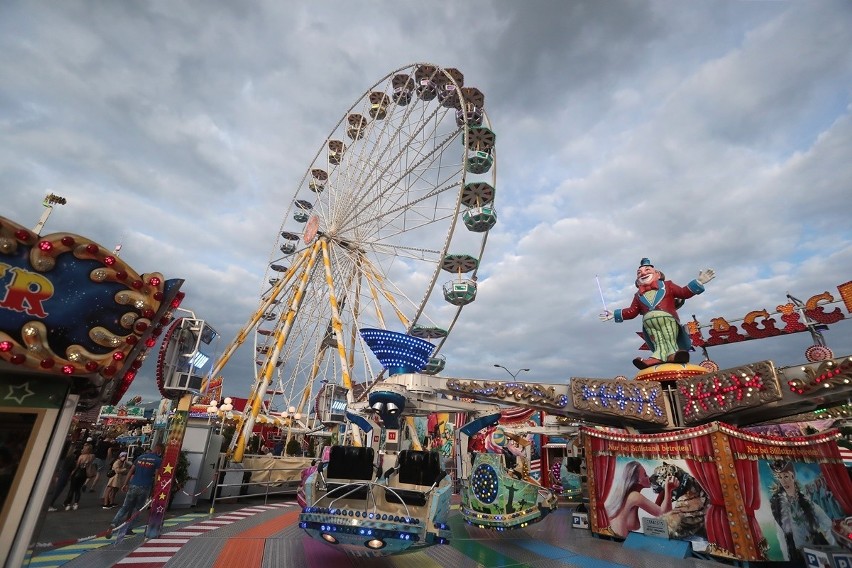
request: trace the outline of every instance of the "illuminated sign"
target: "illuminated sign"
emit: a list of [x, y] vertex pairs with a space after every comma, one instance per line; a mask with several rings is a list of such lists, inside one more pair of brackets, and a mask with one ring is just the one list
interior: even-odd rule
[[210, 359], [210, 357], [200, 352], [196, 352], [190, 359], [190, 365], [200, 370], [205, 366]]

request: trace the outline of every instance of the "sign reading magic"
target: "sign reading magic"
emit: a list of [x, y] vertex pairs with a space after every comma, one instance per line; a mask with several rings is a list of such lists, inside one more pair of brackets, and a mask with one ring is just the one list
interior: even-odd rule
[[179, 290], [183, 280], [165, 280], [160, 273], [139, 274], [111, 251], [84, 237], [68, 233], [57, 233], [41, 236], [10, 220], [0, 217], [0, 366], [66, 377], [72, 380], [72, 388], [80, 394], [82, 407], [118, 401], [132, 382], [147, 352], [151, 348], [183, 297]]

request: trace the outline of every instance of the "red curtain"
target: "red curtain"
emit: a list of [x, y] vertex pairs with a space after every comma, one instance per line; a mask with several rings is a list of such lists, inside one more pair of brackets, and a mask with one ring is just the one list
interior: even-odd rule
[[705, 514], [705, 528], [709, 542], [714, 544], [721, 549], [733, 553], [734, 545], [729, 523], [722, 489], [716, 464], [713, 460], [713, 450], [711, 436], [705, 435], [688, 440], [692, 449], [692, 455], [710, 461], [699, 461], [699, 459], [686, 459], [690, 472], [707, 492], [710, 499], [710, 503]]
[[736, 459], [736, 454], [746, 455], [745, 440], [729, 435], [728, 439], [734, 454], [735, 469], [738, 483], [748, 521], [753, 543], [756, 551], [760, 552], [761, 548], [760, 543], [765, 539], [754, 512], [761, 507], [760, 491], [760, 483], [757, 459]]
[[831, 492], [840, 505], [846, 515], [852, 515], [852, 482], [843, 463], [822, 463], [820, 466], [822, 474]]
[[610, 455], [600, 455], [608, 445], [608, 441], [600, 438], [591, 438], [592, 455], [592, 459], [595, 483], [595, 499], [596, 529], [601, 530], [609, 527], [609, 521], [605, 507], [605, 502], [613, 482], [615, 470], [615, 457]]

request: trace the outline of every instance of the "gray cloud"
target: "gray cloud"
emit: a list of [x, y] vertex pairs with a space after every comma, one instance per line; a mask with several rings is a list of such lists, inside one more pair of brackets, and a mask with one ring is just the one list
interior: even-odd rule
[[[68, 197], [68, 204], [55, 209], [45, 230], [84, 234], [106, 246], [123, 243], [122, 256], [138, 269], [186, 279], [187, 305], [231, 340], [255, 310], [276, 235], [303, 175], [346, 110], [387, 73], [417, 61], [461, 69], [466, 84], [481, 87], [497, 138], [497, 225], [491, 232], [481, 266], [477, 301], [465, 309], [445, 348], [448, 376], [500, 377], [492, 363], [532, 368], [529, 379], [559, 382], [571, 376], [628, 376], [639, 343], [636, 323], [600, 324], [597, 275], [610, 308], [628, 304], [637, 260], [648, 255], [681, 284], [709, 265], [719, 272], [705, 294], [689, 301], [682, 316], [741, 318], [749, 310], [781, 304], [787, 291], [804, 298], [849, 280], [851, 230], [843, 207], [852, 185], [850, 108], [852, 12], [847, 2], [560, 2], [494, 2], [461, 3], [367, 2], [337, 5], [306, 2], [63, 3], [7, 2], [0, 10], [0, 181], [4, 188], [3, 215], [31, 227], [40, 216], [42, 196], [50, 190]], [[781, 364], [799, 363], [811, 339], [802, 334], [710, 350], [722, 366], [773, 357]], [[242, 347], [223, 373], [229, 394], [244, 396], [254, 375], [252, 345]], [[827, 332], [837, 354], [850, 352], [852, 330], [846, 320]], [[154, 399], [153, 363], [147, 362], [130, 391]], [[400, 280], [401, 285], [424, 280], [419, 272]]]

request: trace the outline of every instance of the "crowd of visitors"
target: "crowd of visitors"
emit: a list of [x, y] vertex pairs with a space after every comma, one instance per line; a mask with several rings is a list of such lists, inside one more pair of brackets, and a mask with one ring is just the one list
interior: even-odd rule
[[[119, 443], [109, 435], [97, 435], [83, 430], [67, 440], [62, 458], [56, 472], [48, 503], [48, 512], [79, 510], [81, 506], [82, 496], [87, 493], [98, 493], [98, 501], [103, 509], [114, 508], [127, 480], [132, 463], [128, 447]], [[64, 494], [60, 505], [56, 505]]]

